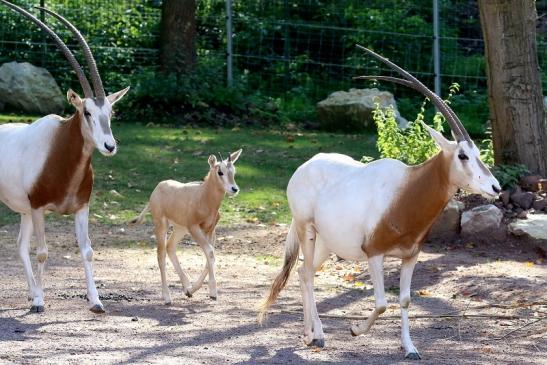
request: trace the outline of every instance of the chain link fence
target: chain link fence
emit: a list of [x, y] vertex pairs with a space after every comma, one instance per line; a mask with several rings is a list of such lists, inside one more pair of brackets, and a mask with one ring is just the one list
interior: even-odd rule
[[[357, 50], [354, 45], [359, 44], [371, 47], [419, 77], [428, 85], [433, 86], [433, 52], [432, 1], [358, 0], [240, 0], [233, 3], [233, 50], [234, 84], [246, 83], [268, 95], [282, 95], [287, 92], [306, 93], [309, 98], [315, 100], [333, 91], [361, 85], [351, 77], [364, 74], [390, 73], [387, 69]], [[143, 68], [156, 68], [158, 63], [158, 40], [161, 0], [22, 0], [13, 2], [27, 9], [44, 4], [75, 23], [89, 41], [107, 85], [118, 85], [115, 81]], [[484, 50], [476, 2], [439, 0], [440, 14], [440, 44], [442, 85], [445, 89], [453, 82], [461, 83], [463, 90], [479, 90], [482, 94], [486, 88]], [[12, 61], [26, 61], [47, 68], [64, 87], [73, 85], [76, 79], [62, 56], [51, 42], [34, 24], [0, 5], [0, 63]], [[198, 4], [197, 16], [198, 32], [197, 46], [200, 62], [225, 63], [226, 41], [226, 0], [200, 0]], [[43, 18], [81, 58], [79, 50], [69, 32], [52, 19], [33, 8], [32, 13]], [[547, 35], [541, 32], [546, 28], [539, 26], [538, 52], [541, 67], [547, 70]], [[547, 1], [537, 1], [538, 14], [547, 13]], [[543, 73], [543, 89], [547, 91], [547, 77]]]

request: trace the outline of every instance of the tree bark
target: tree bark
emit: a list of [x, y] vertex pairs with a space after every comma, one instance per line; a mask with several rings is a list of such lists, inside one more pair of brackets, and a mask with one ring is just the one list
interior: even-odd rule
[[495, 160], [496, 164], [514, 164], [518, 163], [526, 165], [531, 172], [545, 176], [547, 172], [546, 127], [544, 113], [536, 43], [536, 28], [537, 14], [534, 0], [479, 0], [480, 17], [485, 46], [486, 67], [488, 83], [488, 95], [492, 126], [492, 132]]
[[197, 56], [195, 47], [196, 29], [196, 0], [163, 0], [160, 27], [160, 37], [159, 58], [161, 70], [165, 72], [181, 74], [191, 72], [194, 68]]

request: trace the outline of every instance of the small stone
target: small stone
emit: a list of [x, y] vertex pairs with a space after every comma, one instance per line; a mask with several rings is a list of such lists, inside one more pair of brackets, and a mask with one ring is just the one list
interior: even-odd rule
[[130, 320], [134, 322], [139, 321], [139, 318], [135, 316], [136, 317], [134, 317]]
[[542, 199], [534, 201], [532, 206], [533, 206], [534, 209], [538, 211], [545, 210], [545, 209], [547, 206], [547, 199], [545, 198]]
[[542, 177], [538, 175], [529, 175], [521, 178], [519, 185], [525, 190], [529, 191], [536, 192], [540, 190], [540, 182], [542, 179]]
[[511, 195], [509, 191], [507, 190], [505, 190], [501, 192], [499, 198], [503, 204], [503, 205], [507, 206], [509, 204], [510, 200], [510, 195]]
[[511, 200], [513, 203], [526, 210], [531, 208], [534, 201], [535, 197], [534, 193], [530, 192], [517, 192], [511, 195]]
[[522, 212], [517, 213], [517, 218], [522, 219], [526, 219], [528, 214], [528, 211], [524, 210], [520, 211]]

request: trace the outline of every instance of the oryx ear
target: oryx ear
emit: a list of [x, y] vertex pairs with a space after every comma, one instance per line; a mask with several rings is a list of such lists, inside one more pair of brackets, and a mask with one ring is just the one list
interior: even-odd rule
[[71, 89], [69, 89], [67, 93], [67, 99], [69, 103], [78, 109], [80, 109], [81, 108], [83, 104], [82, 100], [78, 94], [74, 91]]
[[215, 155], [210, 155], [208, 159], [208, 162], [211, 168], [212, 168], [216, 165], [217, 161], [217, 159]]
[[235, 163], [240, 156], [242, 149], [239, 149], [239, 150], [230, 154], [230, 162]]
[[124, 89], [117, 92], [111, 94], [107, 96], [107, 98], [109, 101], [111, 105], [113, 105], [118, 101], [129, 91], [130, 87], [128, 85], [128, 87]]
[[434, 129], [430, 127], [424, 123], [423, 125], [429, 133], [436, 143], [442, 150], [447, 149], [451, 146], [451, 142], [444, 137], [441, 133]]

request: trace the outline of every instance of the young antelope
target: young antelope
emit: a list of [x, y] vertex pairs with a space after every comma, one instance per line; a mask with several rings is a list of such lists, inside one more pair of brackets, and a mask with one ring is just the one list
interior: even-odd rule
[[[220, 217], [219, 209], [225, 194], [234, 196], [240, 191], [235, 181], [235, 163], [243, 150], [240, 149], [228, 156], [226, 160], [217, 161], [216, 156], [210, 155], [208, 159], [210, 170], [202, 182], [181, 183], [173, 180], [166, 180], [159, 183], [151, 194], [150, 201], [140, 214], [130, 223], [142, 223], [147, 210], [151, 212], [154, 225], [157, 245], [157, 255], [162, 281], [162, 294], [165, 304], [171, 304], [171, 298], [166, 279], [166, 252], [180, 278], [185, 294], [189, 297], [202, 286], [205, 277], [209, 274], [209, 294], [211, 299], [216, 300], [217, 296], [217, 288], [214, 269], [215, 261], [214, 249], [215, 229]], [[207, 260], [207, 264], [198, 280], [192, 286], [188, 277], [182, 269], [176, 254], [176, 245], [186, 233], [190, 233], [193, 238], [203, 250]], [[166, 242], [167, 231], [170, 223], [173, 227], [173, 231]]]

